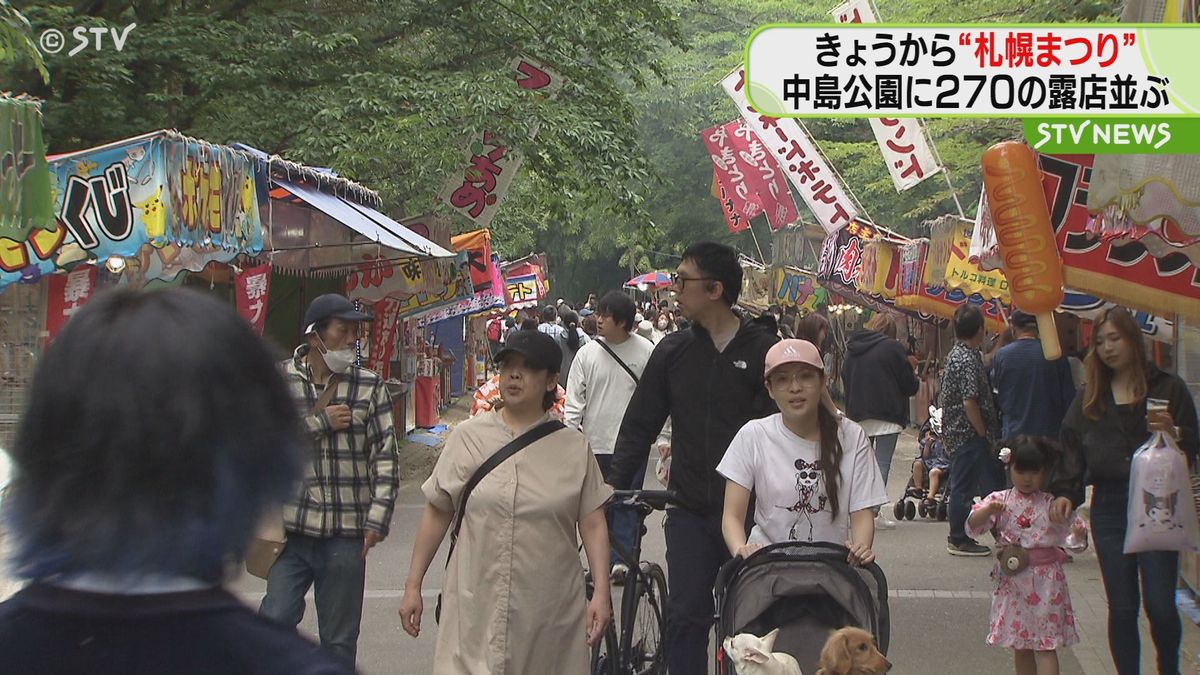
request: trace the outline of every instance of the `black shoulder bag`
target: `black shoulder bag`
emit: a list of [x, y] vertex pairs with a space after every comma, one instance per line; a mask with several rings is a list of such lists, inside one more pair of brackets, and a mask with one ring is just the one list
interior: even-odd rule
[[[459, 506], [455, 514], [446, 565], [448, 567], [457, 543], [465, 512], [465, 508], [470, 495], [479, 482], [498, 466], [528, 446], [559, 430], [566, 428], [562, 422], [555, 420], [549, 420], [515, 438], [491, 456], [477, 468], [465, 486]], [[435, 621], [440, 623], [442, 604], [442, 594], [439, 593], [435, 609]]]

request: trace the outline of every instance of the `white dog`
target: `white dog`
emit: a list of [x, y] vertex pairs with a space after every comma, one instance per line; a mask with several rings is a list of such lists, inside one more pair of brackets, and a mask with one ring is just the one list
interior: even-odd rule
[[773, 645], [779, 633], [778, 628], [760, 638], [748, 633], [740, 634], [726, 639], [722, 646], [733, 662], [735, 671], [739, 675], [803, 675], [797, 660], [790, 655], [783, 653], [772, 653]]

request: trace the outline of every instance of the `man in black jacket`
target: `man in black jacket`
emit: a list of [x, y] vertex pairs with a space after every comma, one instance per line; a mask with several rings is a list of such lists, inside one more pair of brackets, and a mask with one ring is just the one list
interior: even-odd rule
[[707, 672], [708, 638], [713, 616], [712, 590], [718, 568], [730, 557], [722, 538], [721, 525], [725, 481], [715, 470], [737, 431], [748, 421], [776, 412], [764, 385], [765, 354], [778, 339], [775, 332], [754, 321], [742, 321], [732, 310], [742, 287], [742, 273], [735, 250], [720, 244], [705, 242], [688, 247], [673, 279], [676, 300], [683, 315], [692, 322], [691, 328], [667, 335], [654, 350], [627, 410], [616, 442], [610, 482], [618, 488], [630, 488], [636, 470], [647, 461], [649, 451], [668, 416], [673, 420], [672, 461], [668, 487], [678, 493], [681, 505], [668, 511], [665, 527], [669, 586], [669, 600], [666, 643], [669, 674], [690, 675]]

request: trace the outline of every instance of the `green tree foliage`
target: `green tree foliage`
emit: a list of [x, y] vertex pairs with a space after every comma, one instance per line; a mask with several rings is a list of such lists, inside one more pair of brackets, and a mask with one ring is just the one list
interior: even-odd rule
[[27, 19], [6, 0], [0, 0], [0, 64], [12, 64], [27, 60], [36, 70], [43, 82], [48, 81], [48, 75], [41, 56], [31, 38], [31, 27]]
[[[217, 142], [241, 141], [294, 160], [331, 168], [379, 191], [396, 216], [427, 212], [450, 176], [462, 173], [465, 142], [486, 129], [524, 153], [524, 165], [492, 227], [500, 253], [513, 258], [539, 250], [550, 254], [555, 295], [573, 298], [619, 285], [630, 273], [675, 267], [673, 255], [700, 238], [726, 241], [757, 258], [756, 244], [748, 233], [728, 235], [717, 203], [710, 195], [711, 166], [699, 137], [700, 130], [734, 119], [738, 113], [717, 82], [740, 63], [749, 33], [766, 22], [825, 22], [837, 0], [814, 4], [781, 0], [468, 0], [79, 0], [17, 3], [35, 29], [137, 24], [124, 48], [48, 56], [49, 86], [26, 63], [0, 64], [0, 87], [24, 90], [45, 99], [47, 137], [54, 151], [74, 150], [167, 126]], [[905, 234], [920, 235], [922, 221], [957, 209], [943, 178], [936, 177], [897, 195], [865, 120], [806, 120], [809, 131], [874, 221]], [[1113, 20], [1121, 0], [878, 0], [879, 14], [889, 22], [1028, 22]], [[989, 144], [1020, 134], [1014, 120], [961, 119], [926, 122], [968, 216], [973, 214], [980, 187], [978, 157]], [[552, 101], [531, 96], [515, 87], [506, 63], [520, 52], [541, 61], [562, 73], [568, 84]], [[767, 228], [760, 217], [754, 228], [768, 258]], [[801, 204], [802, 219], [814, 221]]]
[[[46, 100], [47, 139], [54, 151], [74, 150], [165, 127], [217, 142], [241, 141], [297, 161], [328, 167], [378, 190], [387, 204], [411, 214], [431, 210], [448, 178], [464, 169], [463, 150], [468, 140], [486, 130], [522, 151], [526, 159], [514, 198], [496, 225], [502, 253], [519, 256], [535, 245], [533, 231], [582, 232], [582, 218], [623, 223], [645, 220], [644, 191], [651, 175], [636, 130], [632, 92], [654, 80], [661, 57], [682, 44], [675, 9], [662, 0], [576, 0], [566, 5], [538, 0], [120, 0], [24, 3], [23, 8], [39, 31], [53, 26], [68, 34], [73, 26], [136, 26], [123, 49], [88, 50], [69, 57], [67, 49], [47, 58], [53, 81], [44, 86], [18, 65], [2, 71], [4, 77]], [[555, 68], [568, 82], [552, 101], [518, 89], [507, 63], [521, 53]]]

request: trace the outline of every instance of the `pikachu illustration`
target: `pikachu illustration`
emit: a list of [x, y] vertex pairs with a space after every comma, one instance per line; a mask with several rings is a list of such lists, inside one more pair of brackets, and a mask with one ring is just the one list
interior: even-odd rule
[[147, 237], [152, 241], [165, 237], [165, 223], [166, 218], [165, 207], [161, 199], [162, 188], [160, 184], [153, 194], [141, 201], [133, 202], [133, 206], [141, 210], [141, 220], [145, 228]]

